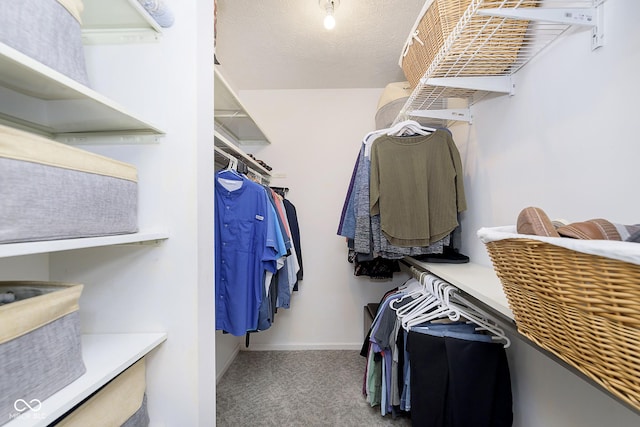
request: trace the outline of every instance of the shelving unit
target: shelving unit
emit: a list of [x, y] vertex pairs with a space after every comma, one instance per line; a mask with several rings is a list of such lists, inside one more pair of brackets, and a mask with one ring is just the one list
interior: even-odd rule
[[4, 427], [45, 427], [70, 410], [134, 363], [166, 340], [166, 333], [149, 333], [147, 334], [91, 334], [82, 336], [82, 350], [86, 373], [69, 385], [42, 402], [38, 410], [31, 410], [21, 413], [16, 413], [16, 417]]
[[234, 145], [240, 146], [244, 144], [259, 145], [271, 144], [269, 140], [265, 134], [249, 114], [246, 109], [236, 96], [227, 82], [217, 69], [214, 74], [215, 78], [214, 83], [214, 102], [215, 110], [214, 114], [216, 129], [218, 133], [216, 140], [218, 140], [218, 135], [223, 135], [226, 140]]
[[263, 145], [270, 144], [269, 140], [247, 111], [218, 70], [214, 74], [215, 78], [214, 83], [215, 87], [214, 96], [214, 116], [215, 120], [214, 145], [216, 160], [219, 164], [225, 164], [229, 157], [240, 160], [247, 165], [251, 174], [265, 184], [271, 180], [271, 173], [250, 156], [242, 149], [242, 145]]
[[158, 127], [138, 118], [101, 94], [50, 68], [4, 44], [0, 43], [0, 118], [3, 123], [42, 134], [68, 143], [75, 139], [85, 139], [92, 135], [127, 135], [121, 137], [119, 143], [124, 138], [139, 142], [150, 137], [154, 140], [164, 133]]
[[0, 42], [0, 113], [0, 122], [12, 126], [44, 135], [66, 143], [85, 143], [89, 138], [100, 137], [106, 142], [127, 143], [156, 142], [164, 133], [159, 127], [134, 115], [116, 103], [92, 89]]
[[[76, 144], [95, 142], [106, 144], [136, 144], [156, 142], [165, 134], [159, 127], [138, 117], [92, 88], [87, 87], [0, 42], [0, 123], [46, 136], [63, 143]], [[86, 296], [80, 316], [96, 316], [99, 320], [86, 328], [90, 332], [82, 336], [83, 360], [87, 369], [85, 374], [42, 402], [39, 409], [16, 414], [5, 426], [47, 426], [66, 413], [138, 360], [151, 352], [167, 339], [165, 332], [141, 333], [137, 331], [153, 330], [158, 326], [110, 326], [114, 319], [125, 318], [129, 321], [136, 317], [127, 311], [141, 302], [135, 300], [135, 292], [126, 291], [109, 301], [96, 301], [96, 296]], [[66, 279], [89, 272], [99, 279], [90, 281], [82, 296], [110, 288], [112, 275], [121, 286], [134, 286], [138, 291], [149, 288], [149, 292], [159, 285], [141, 268], [132, 266], [131, 258], [124, 262], [120, 259], [109, 258], [108, 249], [92, 258], [90, 251], [66, 252], [74, 250], [122, 245], [155, 245], [169, 238], [169, 232], [161, 229], [143, 229], [139, 232], [130, 234], [30, 242], [0, 244], [0, 259], [7, 259], [5, 265], [13, 265], [13, 258], [38, 254], [49, 254], [47, 258], [37, 257], [15, 261], [18, 266], [26, 262], [40, 275], [49, 275], [44, 280]], [[87, 43], [127, 43], [159, 40], [162, 30], [136, 0], [84, 0], [83, 41]], [[71, 272], [77, 258], [86, 258], [91, 260], [82, 266], [84, 270]], [[125, 264], [129, 269], [125, 276], [119, 276], [119, 268]], [[105, 263], [110, 265], [111, 273], [99, 274]], [[122, 333], [105, 333], [114, 330]], [[115, 307], [122, 312], [112, 312]], [[20, 275], [31, 275], [24, 271]]]
[[[586, 27], [592, 30], [592, 50], [603, 45], [602, 6], [605, 0], [586, 0], [572, 1], [558, 0], [498, 1], [472, 0], [453, 30], [426, 69], [420, 81], [398, 115], [394, 123], [408, 119], [415, 119], [433, 126], [446, 126], [453, 121], [472, 122], [470, 106], [492, 93], [503, 95], [514, 95], [516, 91], [511, 77], [559, 37], [573, 27]], [[412, 31], [407, 44], [412, 43], [421, 36]], [[528, 7], [519, 7], [523, 3]]]

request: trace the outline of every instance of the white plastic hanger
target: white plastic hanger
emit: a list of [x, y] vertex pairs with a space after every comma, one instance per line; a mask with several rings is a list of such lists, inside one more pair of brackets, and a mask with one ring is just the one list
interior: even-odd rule
[[407, 328], [406, 324], [416, 318], [424, 316], [428, 313], [432, 313], [433, 311], [438, 309], [441, 305], [437, 287], [440, 283], [444, 283], [431, 274], [420, 275], [420, 281], [422, 285], [422, 290], [425, 296], [420, 301], [418, 304], [412, 304], [411, 307], [404, 306], [402, 311], [400, 312], [399, 319], [403, 327]]
[[[429, 293], [425, 292], [422, 283], [422, 277], [426, 275], [426, 272], [419, 272], [419, 279], [413, 279], [418, 283], [418, 287], [413, 287], [410, 291], [400, 297], [390, 301], [389, 303], [389, 307], [396, 312], [397, 317], [401, 317], [424, 300], [430, 297]], [[402, 306], [397, 305], [408, 298], [412, 298], [412, 301]]]
[[218, 174], [221, 174], [225, 172], [229, 172], [239, 177], [243, 176], [239, 173], [237, 171], [238, 160], [234, 157], [229, 157], [229, 162], [226, 168], [219, 171]]
[[424, 126], [423, 126], [414, 120], [406, 120], [400, 122], [393, 126], [387, 129], [387, 135], [399, 136], [416, 135], [428, 135], [436, 130], [436, 129]]
[[447, 297], [449, 290], [457, 289], [454, 286], [442, 281], [438, 281], [436, 284], [436, 288], [438, 304], [431, 309], [410, 318], [406, 318], [402, 323], [404, 329], [407, 330], [414, 326], [440, 318], [447, 317], [454, 321], [459, 319], [460, 315], [458, 311], [448, 303], [448, 297]]
[[504, 348], [508, 348], [511, 342], [502, 328], [501, 328], [482, 310], [474, 304], [458, 294], [456, 292], [450, 300], [450, 305], [459, 312], [462, 317], [470, 321], [478, 326], [482, 329], [489, 331], [493, 336], [493, 338], [504, 342]]
[[491, 333], [493, 339], [503, 341], [505, 349], [510, 346], [510, 340], [504, 331], [487, 313], [459, 294], [459, 290], [454, 286], [433, 275], [411, 268], [412, 274], [423, 286], [421, 290], [424, 294], [417, 303], [412, 302], [396, 309], [394, 308], [403, 328], [408, 331], [412, 327], [438, 318], [447, 317], [454, 322], [463, 318], [473, 323], [482, 329]]

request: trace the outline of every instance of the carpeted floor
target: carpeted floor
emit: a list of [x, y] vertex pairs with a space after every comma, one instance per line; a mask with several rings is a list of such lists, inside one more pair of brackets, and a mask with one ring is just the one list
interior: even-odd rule
[[400, 427], [411, 426], [410, 418], [404, 417], [381, 416], [379, 406], [371, 408], [362, 393], [362, 384], [366, 360], [356, 351], [338, 350], [322, 350], [318, 351], [241, 351], [218, 384], [216, 390], [216, 426], [221, 427], [262, 426], [292, 427], [299, 426], [311, 427], [320, 426], [393, 426]]

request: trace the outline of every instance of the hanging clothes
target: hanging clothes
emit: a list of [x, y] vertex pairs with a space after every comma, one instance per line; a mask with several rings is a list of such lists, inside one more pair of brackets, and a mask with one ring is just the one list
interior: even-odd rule
[[[363, 392], [371, 406], [380, 405], [381, 415], [409, 412], [414, 425], [433, 427], [498, 426], [511, 426], [513, 421], [512, 400], [509, 370], [505, 349], [510, 341], [501, 333], [496, 336], [487, 332], [492, 329], [489, 319], [470, 324], [469, 319], [452, 320], [452, 309], [456, 307], [471, 318], [476, 318], [472, 306], [462, 306], [463, 296], [454, 296], [455, 302], [438, 298], [432, 293], [424, 293], [426, 283], [449, 285], [432, 276], [427, 275], [418, 280], [411, 278], [401, 286], [386, 293], [382, 299], [360, 353], [367, 358], [363, 383]], [[412, 318], [413, 312], [437, 314], [421, 324], [403, 323], [401, 318]], [[494, 339], [504, 340], [506, 344], [494, 341]]]
[[284, 207], [284, 212], [293, 244], [294, 251], [296, 256], [297, 266], [297, 271], [295, 274], [295, 282], [293, 286], [293, 291], [297, 290], [298, 284], [297, 282], [303, 280], [304, 275], [303, 270], [302, 249], [300, 235], [300, 229], [296, 209], [293, 203], [287, 198], [288, 188], [284, 187], [270, 187], [280, 198]]
[[[262, 331], [270, 328], [273, 323], [276, 311], [277, 277], [278, 274], [286, 264], [285, 259], [290, 250], [287, 248], [285, 235], [282, 226], [282, 222], [278, 220], [276, 210], [272, 198], [267, 197], [271, 214], [272, 225], [275, 230], [276, 244], [277, 252], [276, 271], [275, 275], [272, 271], [265, 271], [264, 280], [264, 285], [262, 291], [262, 300], [259, 309], [257, 331]], [[265, 187], [265, 194], [269, 195], [269, 191]]]
[[278, 251], [276, 231], [274, 227], [274, 217], [265, 191], [262, 186], [231, 170], [224, 170], [216, 173], [215, 186], [215, 284], [216, 330], [222, 330], [236, 336], [244, 335], [247, 331], [256, 330], [258, 326], [258, 312], [263, 299], [264, 278], [266, 270], [274, 274], [277, 270]]
[[299, 223], [298, 221], [296, 208], [290, 200], [283, 196], [283, 202], [285, 210], [292, 236], [294, 248], [296, 255], [299, 269], [296, 274], [296, 281], [294, 285], [294, 290], [297, 290], [298, 283], [296, 282], [303, 280], [303, 265], [301, 244]]
[[[396, 261], [407, 256], [416, 257], [434, 255], [444, 261], [468, 262], [468, 258], [449, 256], [458, 251], [459, 239], [452, 240], [452, 236], [459, 236], [458, 212], [466, 209], [461, 163], [458, 152], [449, 131], [423, 128], [418, 136], [400, 136], [386, 135], [386, 130], [370, 132], [363, 139], [352, 173], [340, 218], [337, 234], [346, 237], [349, 250], [348, 261], [354, 263], [354, 275], [365, 275], [375, 278], [390, 278], [399, 267]], [[413, 192], [425, 190], [428, 186], [432, 193], [426, 193], [427, 201], [431, 201], [429, 210], [424, 209], [427, 204], [422, 199], [414, 206]], [[440, 206], [438, 194], [451, 194], [455, 205], [453, 212], [449, 208], [451, 199], [444, 197], [445, 204]], [[454, 173], [454, 189], [449, 193], [445, 193], [449, 183], [452, 169]], [[414, 131], [417, 127], [414, 122], [406, 130]], [[401, 150], [400, 162], [394, 150]], [[426, 143], [433, 138], [436, 144]], [[380, 158], [392, 158], [388, 162]], [[372, 172], [372, 160], [376, 161]], [[446, 150], [441, 149], [444, 143]]]
[[486, 336], [475, 334], [476, 338], [471, 338], [472, 334], [461, 333], [438, 336], [412, 331], [408, 331], [407, 346], [411, 368], [411, 415], [413, 424], [428, 427], [464, 427], [472, 425], [479, 427], [511, 427], [513, 423], [512, 396], [509, 370], [505, 350], [501, 344], [487, 341]]
[[215, 174], [215, 279], [216, 329], [237, 336], [245, 335], [248, 348], [250, 333], [266, 330], [272, 326], [278, 308], [290, 308], [291, 293], [302, 278], [301, 267], [300, 233], [295, 207], [278, 192], [262, 184], [265, 180], [260, 176], [246, 175], [248, 168], [240, 169], [242, 162], [216, 148], [216, 168], [225, 167]]
[[452, 137], [448, 132], [438, 130], [430, 135], [422, 136], [401, 137], [384, 135], [376, 139], [371, 148], [370, 197], [370, 212], [372, 216], [379, 214], [381, 230], [390, 243], [400, 247], [425, 246], [434, 243], [449, 235], [458, 225], [457, 217], [458, 213], [466, 210], [466, 204], [460, 156]]

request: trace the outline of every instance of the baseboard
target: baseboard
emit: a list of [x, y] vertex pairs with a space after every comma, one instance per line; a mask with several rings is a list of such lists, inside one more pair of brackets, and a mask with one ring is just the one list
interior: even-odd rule
[[240, 344], [238, 344], [234, 349], [231, 356], [228, 359], [223, 367], [220, 372], [217, 373], [216, 381], [216, 385], [217, 384], [229, 368], [237, 356], [240, 350]]
[[361, 350], [362, 346], [362, 343], [333, 343], [311, 344], [288, 344], [250, 343], [249, 349], [242, 346], [241, 351], [287, 351], [310, 350]]

